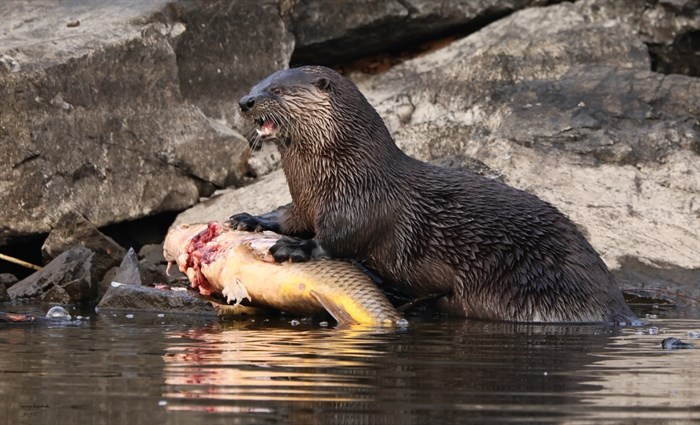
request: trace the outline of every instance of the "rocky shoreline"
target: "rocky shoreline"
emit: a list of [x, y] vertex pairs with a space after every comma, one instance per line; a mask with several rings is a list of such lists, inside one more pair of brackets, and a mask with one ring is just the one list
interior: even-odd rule
[[10, 0], [0, 6], [0, 82], [0, 234], [0, 253], [17, 257], [28, 250], [44, 268], [30, 275], [0, 261], [0, 302], [97, 303], [114, 281], [151, 287], [155, 285], [182, 286], [182, 276], [167, 276], [159, 244], [169, 223], [163, 223], [131, 250], [113, 236], [110, 225], [129, 226], [165, 212], [175, 223], [223, 220], [237, 211], [260, 213], [290, 201], [274, 148], [251, 153], [246, 147], [246, 127], [238, 115], [235, 102], [254, 83], [274, 70], [305, 63], [332, 64], [354, 80], [385, 120], [401, 148], [419, 159], [475, 170], [541, 196], [569, 215], [582, 228], [627, 292], [684, 305], [700, 302], [700, 4], [695, 0], [583, 0], [568, 2], [527, 0], [454, 2], [421, 0], [356, 2], [342, 1], [331, 11], [320, 1], [271, 0], [262, 2], [100, 1], [85, 6]]

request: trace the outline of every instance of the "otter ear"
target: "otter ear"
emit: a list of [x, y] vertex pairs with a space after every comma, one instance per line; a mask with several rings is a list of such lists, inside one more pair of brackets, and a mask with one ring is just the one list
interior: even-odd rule
[[334, 87], [332, 82], [329, 78], [325, 77], [318, 77], [313, 83], [317, 88], [321, 90], [326, 92], [330, 92], [334, 90]]

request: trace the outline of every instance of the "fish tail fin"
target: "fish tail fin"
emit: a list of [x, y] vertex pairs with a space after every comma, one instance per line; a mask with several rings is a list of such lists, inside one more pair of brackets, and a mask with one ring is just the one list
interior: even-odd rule
[[330, 298], [311, 289], [310, 293], [326, 310], [340, 325], [353, 325], [361, 323], [352, 317], [352, 316], [343, 306], [334, 301]]

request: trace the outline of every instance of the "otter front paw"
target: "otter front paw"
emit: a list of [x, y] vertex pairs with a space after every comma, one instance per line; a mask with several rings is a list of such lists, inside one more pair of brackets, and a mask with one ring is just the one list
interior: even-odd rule
[[276, 262], [283, 262], [287, 261], [296, 262], [304, 262], [316, 258], [326, 258], [323, 250], [314, 239], [301, 239], [289, 237], [284, 237], [279, 240], [269, 249]]
[[253, 231], [261, 231], [263, 230], [257, 217], [251, 215], [247, 213], [239, 213], [231, 216], [228, 221], [231, 227], [236, 230]]
[[261, 216], [253, 216], [247, 213], [240, 213], [231, 216], [228, 221], [232, 229], [238, 230], [260, 232], [264, 230], [273, 230], [277, 228], [277, 224], [270, 221]]

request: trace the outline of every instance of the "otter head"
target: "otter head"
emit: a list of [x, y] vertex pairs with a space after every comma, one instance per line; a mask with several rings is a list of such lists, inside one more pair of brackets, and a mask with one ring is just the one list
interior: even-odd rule
[[306, 66], [277, 72], [267, 77], [252, 88], [249, 94], [238, 100], [242, 115], [255, 123], [256, 136], [262, 140], [272, 140], [281, 148], [285, 149], [294, 143], [300, 149], [313, 149], [311, 141], [317, 144], [325, 140], [333, 129], [332, 121], [333, 113], [333, 97], [337, 82], [344, 80], [336, 72], [324, 67], [314, 66]]

